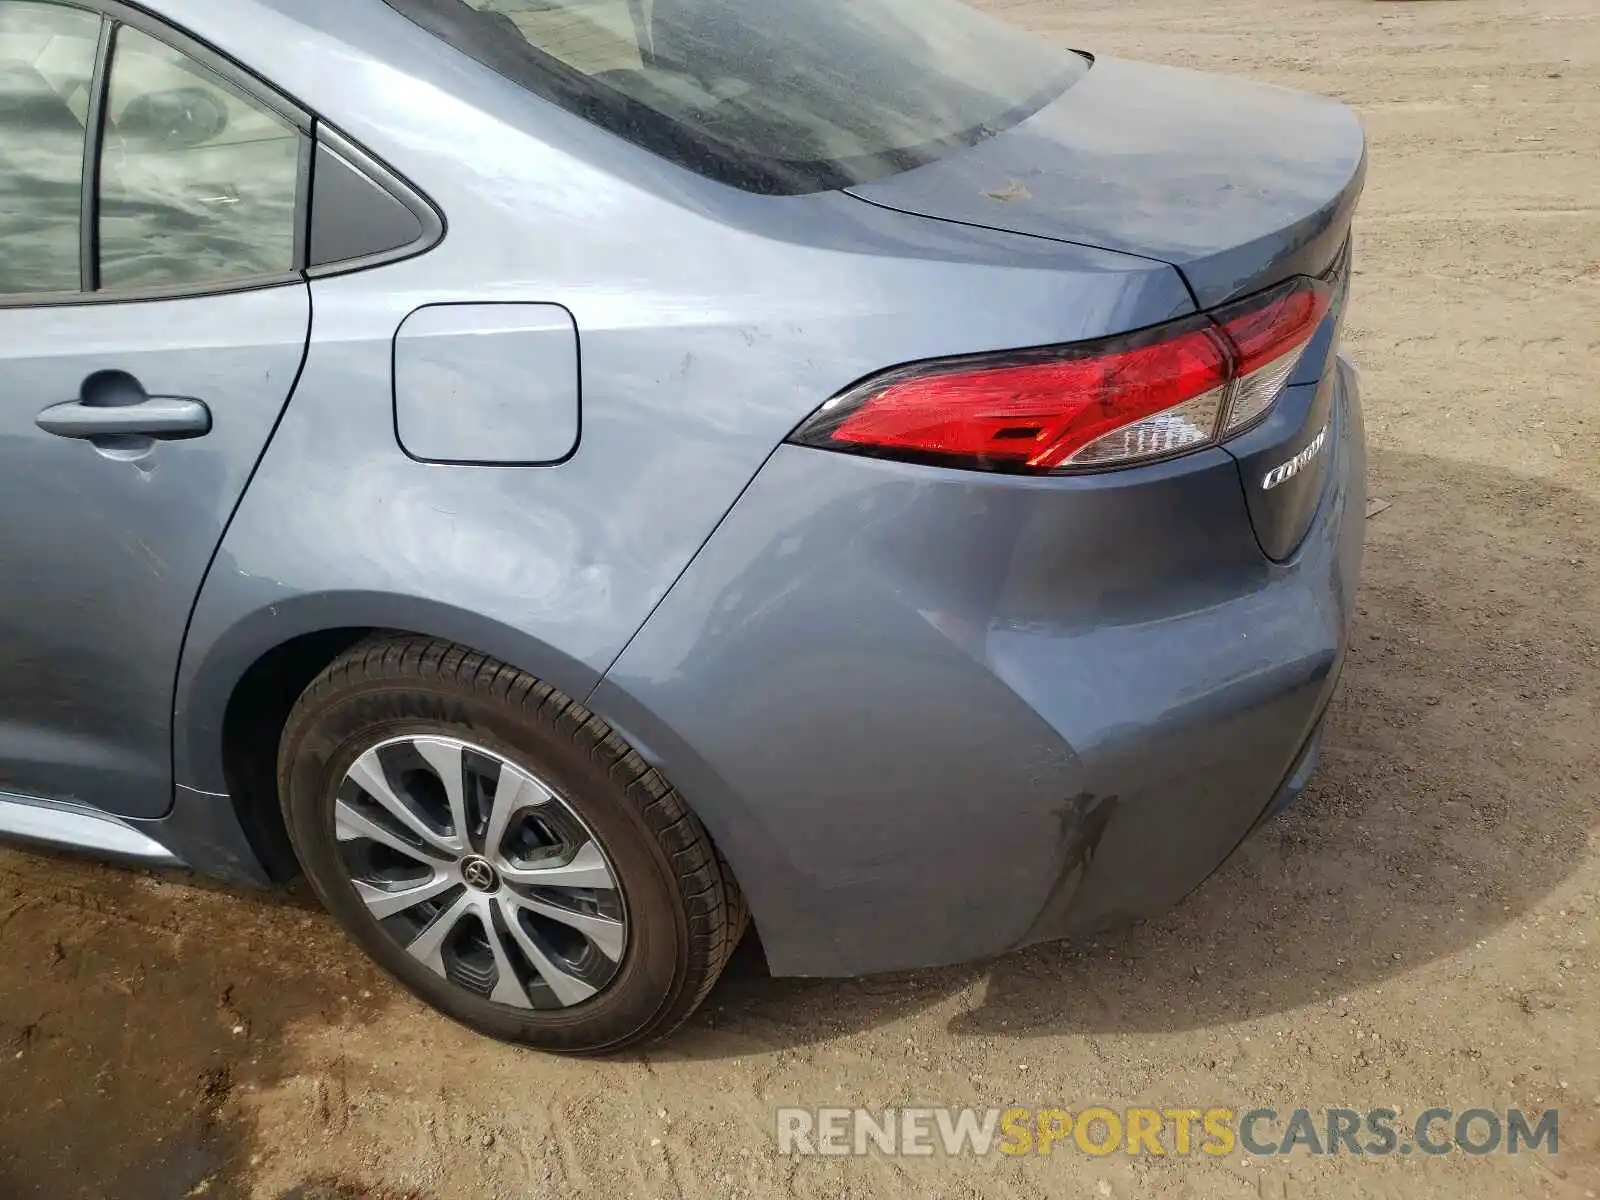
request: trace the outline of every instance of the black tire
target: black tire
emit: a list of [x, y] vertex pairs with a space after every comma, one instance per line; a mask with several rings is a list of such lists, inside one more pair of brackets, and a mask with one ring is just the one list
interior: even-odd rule
[[[411, 991], [438, 1010], [487, 1035], [560, 1053], [587, 1054], [613, 1051], [670, 1033], [693, 1013], [717, 980], [749, 921], [742, 896], [702, 825], [673, 788], [606, 724], [576, 701], [526, 673], [454, 644], [424, 637], [390, 636], [363, 642], [340, 657], [308, 686], [290, 715], [280, 744], [278, 783], [287, 829], [309, 881], [331, 914], [372, 958]], [[334, 804], [346, 772], [357, 757], [385, 740], [411, 734], [452, 737], [480, 746], [540, 777], [581, 818], [610, 861], [627, 903], [627, 943], [614, 976], [596, 995], [565, 1008], [531, 1009], [497, 1003], [439, 975], [408, 954], [369, 911], [346, 873], [334, 833]]]

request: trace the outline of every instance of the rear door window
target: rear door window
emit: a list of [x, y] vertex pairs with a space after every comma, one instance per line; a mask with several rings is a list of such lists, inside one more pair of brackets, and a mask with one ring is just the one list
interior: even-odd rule
[[117, 33], [111, 67], [101, 177], [99, 228], [101, 286], [108, 289], [204, 288], [288, 275], [296, 268], [297, 199], [301, 167], [301, 134], [288, 121], [244, 97], [191, 58], [137, 30], [123, 26]]
[[386, 0], [407, 17], [527, 88], [636, 143], [719, 180], [759, 192], [792, 193], [850, 186], [914, 167], [1014, 126], [1058, 95], [1089, 69], [1086, 58], [1048, 46], [955, 0]]
[[0, 296], [78, 291], [81, 278], [81, 218], [86, 137], [84, 125], [102, 25], [99, 15], [51, 3], [0, 3]]

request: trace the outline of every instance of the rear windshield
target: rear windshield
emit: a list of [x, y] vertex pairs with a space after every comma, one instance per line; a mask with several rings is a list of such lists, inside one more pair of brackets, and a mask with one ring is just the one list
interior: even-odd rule
[[387, 0], [391, 7], [507, 77], [607, 129], [706, 175], [756, 192], [795, 193], [850, 186], [909, 169], [1013, 126], [1059, 95], [1089, 68], [1086, 58], [1048, 46], [955, 0]]

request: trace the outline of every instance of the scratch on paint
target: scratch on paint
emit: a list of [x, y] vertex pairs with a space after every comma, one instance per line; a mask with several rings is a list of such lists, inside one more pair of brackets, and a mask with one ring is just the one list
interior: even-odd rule
[[989, 199], [997, 202], [1008, 203], [1027, 201], [1032, 199], [1030, 191], [1021, 181], [1012, 180], [1003, 187], [987, 191], [983, 194]]
[[143, 555], [153, 575], [159, 579], [167, 572], [167, 564], [164, 559], [141, 538], [136, 540], [137, 548]]

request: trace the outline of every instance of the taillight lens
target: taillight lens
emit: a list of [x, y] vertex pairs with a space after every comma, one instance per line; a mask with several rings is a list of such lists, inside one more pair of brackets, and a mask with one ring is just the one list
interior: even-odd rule
[[1300, 280], [1220, 312], [1101, 342], [923, 364], [893, 371], [862, 384], [824, 405], [790, 439], [802, 444], [855, 453], [995, 471], [1030, 473], [1100, 469], [1165, 458], [1210, 444], [1245, 427], [1265, 413], [1290, 376], [1328, 307], [1329, 289], [1313, 280]]
[[1266, 413], [1294, 373], [1313, 335], [1329, 310], [1332, 297], [1331, 287], [1305, 279], [1286, 289], [1270, 294], [1265, 303], [1256, 299], [1215, 314], [1236, 355], [1225, 436], [1244, 429]]

